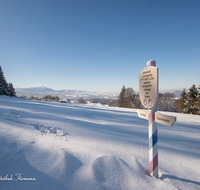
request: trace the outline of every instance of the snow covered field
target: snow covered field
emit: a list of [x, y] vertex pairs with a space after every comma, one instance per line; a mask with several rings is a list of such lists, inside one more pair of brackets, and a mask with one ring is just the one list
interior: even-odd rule
[[148, 176], [148, 169], [149, 165], [148, 156], [148, 132], [147, 121], [137, 117], [136, 110], [132, 109], [113, 108], [100, 106], [43, 102], [32, 101], [15, 98], [0, 96], [0, 189], [12, 189], [23, 190], [27, 189], [48, 190], [62, 189], [73, 190], [98, 190], [111, 189], [115, 190], [119, 189], [123, 190], [142, 189], [200, 189], [200, 116], [188, 115], [165, 112], [165, 114], [176, 116], [178, 120], [173, 127], [170, 127], [158, 124], [158, 135], [159, 179]]

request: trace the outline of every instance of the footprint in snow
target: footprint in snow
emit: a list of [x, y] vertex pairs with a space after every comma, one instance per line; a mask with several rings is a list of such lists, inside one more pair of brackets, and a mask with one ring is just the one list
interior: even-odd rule
[[35, 125], [33, 125], [35, 129], [39, 130], [42, 134], [53, 134], [57, 136], [62, 136], [69, 135], [68, 133], [61, 129], [57, 127], [51, 127], [47, 126], [49, 127], [43, 125], [37, 124]]

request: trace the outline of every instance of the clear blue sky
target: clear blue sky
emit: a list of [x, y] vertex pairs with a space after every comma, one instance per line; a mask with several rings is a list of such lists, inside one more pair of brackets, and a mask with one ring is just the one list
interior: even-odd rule
[[145, 68], [148, 60], [155, 59], [159, 70], [159, 86], [160, 90], [176, 89], [190, 88], [194, 83], [197, 87], [200, 82], [200, 0], [0, 0], [0, 63], [7, 81], [13, 83], [14, 87], [31, 87], [44, 86], [55, 89], [70, 89], [85, 90], [101, 92], [120, 92], [122, 86], [131, 87], [138, 92], [139, 84], [139, 72]]

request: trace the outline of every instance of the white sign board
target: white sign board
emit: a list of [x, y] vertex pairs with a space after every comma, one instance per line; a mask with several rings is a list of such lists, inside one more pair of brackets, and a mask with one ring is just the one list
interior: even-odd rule
[[176, 117], [164, 115], [159, 113], [155, 112], [155, 122], [160, 123], [164, 125], [170, 126], [174, 126], [173, 125], [176, 121]]
[[138, 117], [148, 120], [148, 116], [150, 111], [138, 110], [137, 109]]
[[145, 108], [150, 109], [154, 107], [157, 102], [158, 96], [158, 68], [156, 67], [151, 66], [143, 69], [139, 74], [139, 92], [140, 100], [142, 104]]

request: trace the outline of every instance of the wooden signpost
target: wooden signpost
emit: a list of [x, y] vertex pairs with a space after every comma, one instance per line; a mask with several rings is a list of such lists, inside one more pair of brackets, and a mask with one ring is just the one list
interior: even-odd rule
[[139, 92], [140, 100], [142, 104], [145, 108], [149, 109], [149, 111], [141, 110], [137, 110], [138, 115], [140, 118], [147, 119], [148, 121], [149, 146], [149, 174], [154, 177], [158, 178], [158, 140], [157, 123], [160, 123], [168, 126], [172, 126], [176, 120], [176, 117], [168, 116], [158, 113], [157, 112], [157, 104], [159, 91], [158, 88], [158, 69], [156, 66], [156, 61], [152, 60], [151, 60], [147, 62], [147, 67], [142, 70], [139, 74]]

